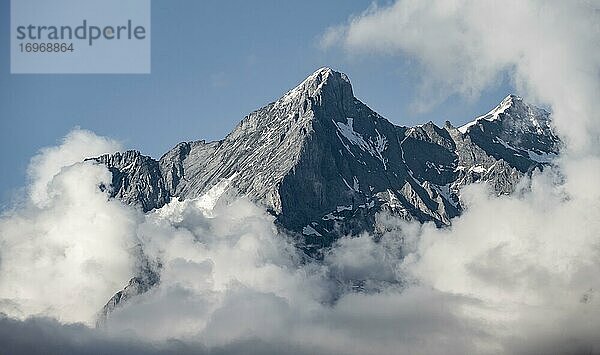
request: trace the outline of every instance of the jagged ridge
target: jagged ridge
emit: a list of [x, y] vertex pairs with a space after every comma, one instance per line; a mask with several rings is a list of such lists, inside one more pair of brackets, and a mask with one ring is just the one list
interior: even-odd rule
[[174, 198], [186, 199], [198, 197], [224, 179], [230, 179], [230, 186], [240, 194], [261, 203], [275, 215], [281, 226], [302, 235], [309, 244], [327, 245], [341, 234], [373, 229], [374, 215], [382, 210], [422, 222], [432, 221], [439, 226], [446, 225], [461, 211], [459, 195], [460, 187], [476, 181], [488, 181], [498, 193], [510, 193], [522, 175], [542, 166], [558, 152], [560, 142], [551, 129], [549, 112], [524, 103], [518, 96], [510, 95], [491, 112], [456, 130], [448, 121], [443, 128], [431, 123], [411, 128], [394, 125], [355, 98], [347, 75], [322, 67], [278, 100], [250, 114], [223, 140], [209, 143], [200, 141], [179, 144], [157, 161], [133, 151], [94, 159], [108, 166], [113, 173], [113, 195], [128, 203], [140, 205], [144, 211], [159, 208]]

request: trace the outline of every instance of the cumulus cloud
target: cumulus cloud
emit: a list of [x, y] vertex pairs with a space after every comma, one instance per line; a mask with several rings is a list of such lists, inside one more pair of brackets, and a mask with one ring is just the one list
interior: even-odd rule
[[[600, 285], [594, 275], [600, 272], [600, 219], [598, 215], [600, 196], [598, 189], [589, 189], [585, 197], [565, 193], [564, 186], [553, 190], [547, 173], [533, 178], [531, 191], [517, 197], [491, 197], [482, 191], [483, 187], [473, 186], [462, 191], [468, 210], [450, 229], [441, 230], [426, 226], [421, 229], [418, 237], [419, 243], [415, 251], [406, 257], [403, 266], [414, 279], [448, 295], [466, 295], [481, 302], [465, 307], [467, 313], [487, 320], [486, 330], [494, 334], [498, 345], [503, 352], [564, 353], [568, 347], [572, 352], [574, 345], [596, 351], [600, 350], [600, 339], [595, 331], [600, 325], [600, 305], [596, 295]], [[551, 348], [558, 345], [564, 347], [562, 352]], [[600, 165], [593, 167], [600, 174]]]
[[89, 131], [80, 129], [75, 129], [65, 136], [59, 146], [43, 148], [31, 161], [28, 170], [28, 177], [30, 181], [30, 197], [31, 201], [38, 205], [42, 205], [52, 198], [52, 191], [48, 189], [48, 185], [54, 176], [60, 172], [60, 169], [82, 161], [86, 158], [99, 156], [103, 154], [116, 152], [121, 150], [121, 146], [118, 142], [104, 137], [100, 137]]
[[104, 167], [81, 162], [84, 158], [94, 154], [107, 152], [116, 147], [115, 143], [86, 131], [76, 130], [67, 135], [60, 146], [44, 149], [32, 161], [29, 169], [31, 176], [31, 194], [19, 208], [4, 212], [0, 219], [0, 310], [9, 315], [21, 318], [32, 315], [52, 316], [62, 321], [78, 321], [93, 324], [98, 305], [109, 297], [130, 278], [135, 260], [130, 253], [136, 244], [134, 230], [137, 218], [134, 211], [123, 206], [116, 201], [109, 201], [107, 193], [100, 190], [99, 185], [110, 186], [112, 174]]

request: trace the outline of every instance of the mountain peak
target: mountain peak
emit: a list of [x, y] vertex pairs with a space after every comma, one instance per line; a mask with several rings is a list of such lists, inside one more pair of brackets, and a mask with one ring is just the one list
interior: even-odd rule
[[466, 133], [470, 127], [475, 125], [481, 120], [493, 121], [498, 119], [500, 115], [506, 111], [516, 103], [520, 103], [524, 100], [522, 98], [514, 94], [510, 94], [503, 99], [496, 107], [487, 113], [476, 118], [472, 121], [458, 128], [461, 133]]
[[294, 88], [286, 93], [282, 98], [278, 100], [278, 103], [286, 103], [304, 97], [310, 97], [314, 98], [327, 91], [337, 97], [353, 98], [353, 93], [350, 81], [346, 74], [334, 70], [328, 67], [322, 67], [315, 71]]
[[553, 159], [558, 153], [560, 146], [560, 140], [553, 130], [549, 112], [526, 102], [521, 97], [514, 95], [508, 95], [493, 109], [486, 114], [478, 117], [473, 121], [459, 128], [460, 132], [469, 136], [472, 141], [479, 145], [489, 154], [501, 158], [523, 172], [531, 168], [531, 162], [544, 163]]
[[478, 117], [474, 120], [484, 119], [490, 121], [496, 120], [501, 113], [503, 113], [517, 102], [522, 102], [522, 98], [516, 95], [510, 94], [503, 99], [496, 107], [484, 115]]
[[346, 74], [334, 70], [329, 67], [322, 67], [318, 69], [305, 79], [301, 85], [307, 82], [316, 81], [323, 84], [331, 80], [336, 81], [343, 81], [350, 85], [350, 81]]
[[328, 76], [334, 72], [334, 70], [329, 67], [321, 67], [311, 74], [307, 79], [309, 79], [309, 78], [321, 75], [324, 76]]

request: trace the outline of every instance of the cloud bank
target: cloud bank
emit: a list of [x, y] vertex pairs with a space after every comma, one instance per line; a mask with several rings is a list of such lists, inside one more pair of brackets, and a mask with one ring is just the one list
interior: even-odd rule
[[[146, 215], [111, 198], [97, 187], [110, 185], [110, 172], [102, 166], [80, 162], [84, 157], [114, 151], [116, 143], [88, 132], [72, 131], [58, 147], [43, 150], [31, 163], [30, 197], [0, 218], [0, 313], [0, 341], [16, 353], [156, 353], [316, 353], [333, 354], [600, 353], [600, 279], [600, 218], [599, 99], [598, 2], [571, 2], [399, 1], [387, 7], [373, 7], [348, 23], [330, 29], [323, 38], [326, 45], [342, 45], [350, 51], [406, 55], [416, 57], [424, 70], [423, 94], [431, 102], [452, 93], [475, 95], [506, 70], [526, 95], [552, 108], [555, 125], [567, 144], [556, 166], [526, 180], [513, 196], [493, 197], [484, 185], [469, 186], [461, 193], [467, 210], [448, 229], [410, 223], [382, 214], [377, 220], [384, 233], [377, 243], [369, 234], [343, 238], [319, 261], [308, 259], [275, 227], [271, 216], [247, 200], [223, 198], [209, 211], [203, 200], [177, 201]], [[104, 329], [92, 329], [99, 308], [137, 272], [141, 250], [161, 277], [160, 285], [120, 306], [109, 318]]]

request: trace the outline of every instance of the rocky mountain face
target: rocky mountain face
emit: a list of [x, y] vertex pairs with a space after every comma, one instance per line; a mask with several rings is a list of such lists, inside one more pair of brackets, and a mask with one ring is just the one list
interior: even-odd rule
[[305, 241], [307, 247], [327, 246], [340, 235], [373, 229], [375, 213], [384, 210], [411, 220], [431, 221], [440, 226], [448, 225], [461, 211], [459, 188], [469, 183], [487, 181], [498, 194], [510, 193], [522, 176], [548, 163], [558, 152], [560, 141], [553, 132], [549, 112], [528, 104], [516, 96], [509, 96], [490, 112], [459, 128], [455, 128], [448, 122], [441, 128], [431, 122], [415, 127], [395, 126], [354, 97], [352, 87], [347, 75], [322, 67], [278, 100], [250, 114], [224, 140], [213, 142], [197, 141], [180, 143], [157, 161], [134, 150], [92, 159], [107, 166], [113, 174], [112, 195], [147, 211], [161, 207], [174, 198], [183, 199], [197, 198], [219, 184], [227, 183], [228, 189], [262, 204], [277, 217], [278, 224]]
[[[146, 212], [161, 207], [173, 199], [190, 199], [226, 191], [249, 198], [264, 206], [274, 215], [279, 226], [297, 237], [300, 246], [309, 253], [317, 253], [342, 235], [375, 230], [375, 217], [381, 210], [411, 220], [435, 223], [439, 228], [450, 224], [452, 218], [461, 213], [460, 188], [474, 182], [486, 182], [499, 194], [510, 194], [523, 176], [543, 167], [558, 153], [560, 142], [552, 129], [549, 112], [526, 103], [518, 96], [509, 96], [490, 112], [459, 128], [448, 122], [441, 128], [431, 122], [414, 127], [395, 126], [355, 97], [347, 75], [322, 67], [278, 100], [246, 116], [236, 128], [222, 140], [214, 142], [197, 141], [180, 143], [157, 160], [133, 151], [89, 159], [107, 166], [113, 174], [111, 195]], [[158, 281], [158, 276], [149, 270], [133, 278], [129, 285], [113, 297], [101, 312], [101, 320], [123, 300], [145, 291]]]

